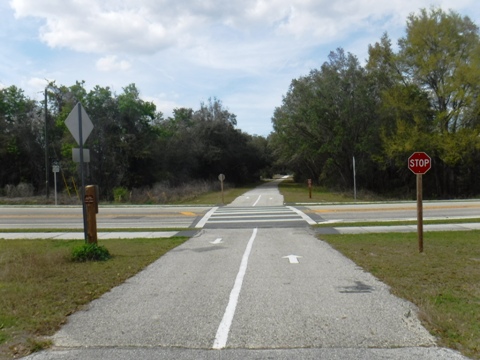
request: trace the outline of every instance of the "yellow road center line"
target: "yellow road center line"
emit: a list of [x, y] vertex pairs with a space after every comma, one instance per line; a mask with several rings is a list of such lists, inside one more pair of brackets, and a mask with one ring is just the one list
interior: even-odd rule
[[180, 214], [187, 216], [197, 216], [195, 213], [191, 212], [180, 212]]

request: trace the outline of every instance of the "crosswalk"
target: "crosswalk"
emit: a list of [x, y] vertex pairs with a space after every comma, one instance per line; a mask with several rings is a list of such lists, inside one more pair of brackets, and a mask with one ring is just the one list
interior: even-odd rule
[[215, 207], [204, 216], [196, 225], [197, 228], [234, 228], [257, 227], [296, 227], [315, 224], [317, 223], [301, 211], [291, 206], [271, 206], [267, 207]]

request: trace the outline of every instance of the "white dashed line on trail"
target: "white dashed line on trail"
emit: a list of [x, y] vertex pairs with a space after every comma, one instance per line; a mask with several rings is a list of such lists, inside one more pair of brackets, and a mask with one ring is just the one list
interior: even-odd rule
[[236, 309], [239, 297], [247, 267], [250, 254], [255, 239], [257, 234], [257, 228], [255, 228], [248, 243], [241, 262], [240, 268], [238, 273], [232, 290], [230, 294], [229, 301], [223, 317], [218, 329], [216, 335], [213, 345], [213, 349], [221, 349], [225, 348], [227, 342], [230, 329]]
[[261, 195], [259, 195], [257, 199], [253, 205], [252, 204], [253, 207], [257, 205], [261, 197]]

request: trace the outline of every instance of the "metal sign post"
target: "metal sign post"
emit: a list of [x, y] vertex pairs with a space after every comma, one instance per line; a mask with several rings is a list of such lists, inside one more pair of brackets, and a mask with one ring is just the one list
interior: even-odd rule
[[83, 145], [93, 128], [93, 125], [85, 110], [83, 108], [80, 102], [79, 102], [70, 113], [65, 121], [66, 126], [70, 131], [72, 135], [80, 146], [79, 153], [80, 151], [80, 166], [81, 188], [81, 195], [83, 212], [84, 234], [85, 242], [88, 242], [87, 223], [87, 214], [85, 200], [85, 187], [84, 164], [84, 156]]
[[422, 174], [418, 174], [416, 175], [417, 179], [417, 226], [418, 240], [418, 244], [419, 252], [422, 253], [423, 251], [423, 188], [422, 179], [423, 175]]
[[54, 183], [55, 201], [55, 205], [58, 205], [57, 200], [57, 173], [58, 173], [60, 168], [57, 161], [52, 164], [52, 170], [54, 174]]
[[79, 136], [80, 156], [80, 163], [81, 185], [81, 190], [82, 206], [83, 212], [84, 234], [84, 239], [87, 244], [88, 242], [88, 226], [87, 213], [85, 199], [85, 185], [84, 168], [83, 147], [83, 143], [82, 114], [81, 110], [82, 106], [79, 102], [77, 106], [78, 110], [78, 121], [79, 133], [78, 131]]
[[226, 203], [224, 201], [224, 184], [225, 176], [224, 174], [220, 174], [218, 177], [219, 181], [220, 180], [221, 184], [221, 188], [222, 204]]
[[356, 203], [357, 199], [357, 194], [356, 177], [356, 166], [355, 157], [353, 157], [353, 172], [354, 190], [354, 200]]

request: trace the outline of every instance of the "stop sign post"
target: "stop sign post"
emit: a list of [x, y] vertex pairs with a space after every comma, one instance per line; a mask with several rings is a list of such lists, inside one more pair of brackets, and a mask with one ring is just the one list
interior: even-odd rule
[[417, 228], [418, 236], [419, 252], [423, 252], [423, 192], [422, 177], [425, 173], [429, 171], [431, 167], [431, 158], [424, 152], [415, 152], [409, 157], [408, 162], [408, 167], [413, 173], [417, 175]]

